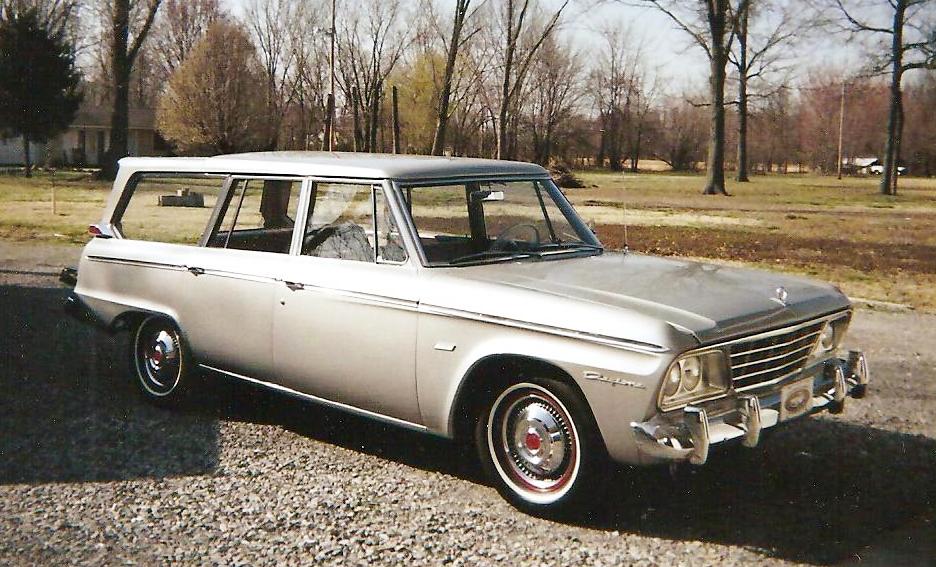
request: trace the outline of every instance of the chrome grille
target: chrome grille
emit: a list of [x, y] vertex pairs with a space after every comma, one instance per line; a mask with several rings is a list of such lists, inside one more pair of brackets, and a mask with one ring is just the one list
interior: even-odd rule
[[736, 342], [730, 345], [730, 362], [735, 389], [743, 389], [780, 379], [800, 371], [805, 367], [808, 357], [816, 343], [824, 322], [820, 321], [789, 330]]

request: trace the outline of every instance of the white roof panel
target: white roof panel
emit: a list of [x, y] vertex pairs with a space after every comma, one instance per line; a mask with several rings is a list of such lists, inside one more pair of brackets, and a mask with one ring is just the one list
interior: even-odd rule
[[160, 171], [269, 174], [376, 179], [388, 179], [411, 180], [469, 176], [548, 175], [547, 171], [539, 165], [522, 162], [469, 158], [336, 152], [274, 151], [223, 155], [201, 158], [147, 158], [133, 157], [120, 160], [121, 167], [136, 171]]

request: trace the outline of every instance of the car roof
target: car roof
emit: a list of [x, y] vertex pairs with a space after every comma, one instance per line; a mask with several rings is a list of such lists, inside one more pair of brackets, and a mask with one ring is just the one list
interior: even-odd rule
[[221, 155], [195, 158], [131, 157], [120, 159], [120, 167], [133, 172], [144, 171], [267, 174], [352, 178], [414, 180], [460, 177], [545, 176], [549, 173], [539, 165], [522, 162], [469, 158], [340, 152], [284, 151], [272, 151]]

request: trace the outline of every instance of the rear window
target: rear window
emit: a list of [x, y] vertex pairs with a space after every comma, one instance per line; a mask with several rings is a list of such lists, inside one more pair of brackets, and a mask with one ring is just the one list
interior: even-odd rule
[[225, 179], [219, 177], [143, 174], [137, 178], [123, 212], [114, 219], [114, 223], [121, 235], [127, 239], [196, 245], [203, 234], [208, 224]]

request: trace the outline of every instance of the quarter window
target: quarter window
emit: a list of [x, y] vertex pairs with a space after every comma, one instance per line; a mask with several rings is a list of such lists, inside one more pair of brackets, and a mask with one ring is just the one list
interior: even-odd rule
[[122, 237], [127, 239], [195, 245], [204, 232], [221, 192], [224, 178], [192, 175], [188, 176], [157, 174], [143, 174], [136, 178], [113, 220], [115, 226]]

